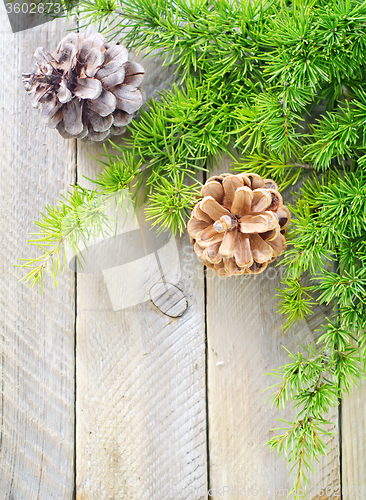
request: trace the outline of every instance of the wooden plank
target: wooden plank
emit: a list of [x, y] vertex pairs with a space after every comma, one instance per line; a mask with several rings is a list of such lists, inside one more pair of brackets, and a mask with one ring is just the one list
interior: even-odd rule
[[42, 46], [53, 49], [66, 29], [65, 22], [60, 20], [15, 35], [11, 34], [3, 3], [0, 3], [0, 157], [1, 195], [0, 199], [1, 221], [1, 283], [0, 287], [1, 307], [1, 338], [0, 457], [0, 497], [6, 500], [26, 499], [31, 500], [71, 499], [73, 494], [74, 388], [74, 275], [70, 270], [60, 279], [58, 288], [54, 290], [52, 278], [46, 279], [43, 297], [38, 287], [31, 290], [17, 280], [24, 275], [24, 271], [13, 267], [20, 257], [28, 257], [32, 252], [26, 241], [30, 231], [34, 231], [33, 223], [46, 203], [54, 203], [59, 195], [75, 178], [74, 142], [65, 142], [55, 131], [48, 129], [40, 120], [39, 113], [33, 109], [21, 82], [21, 72], [30, 70], [32, 54], [37, 47]]
[[[196, 500], [206, 497], [206, 433], [203, 268], [192, 253], [189, 240], [185, 237], [178, 241], [181, 276], [181, 287], [190, 306], [181, 318], [173, 319], [163, 314], [148, 301], [115, 312], [102, 274], [78, 273], [77, 334], [77, 500], [119, 500], [126, 499], [167, 500], [175, 499]], [[78, 169], [80, 181], [83, 174], [93, 178], [100, 167], [89, 155], [95, 156], [103, 152], [102, 146], [78, 142]], [[147, 73], [145, 88], [148, 97], [157, 88], [163, 88], [171, 72], [161, 69], [154, 58], [143, 63]], [[138, 280], [145, 271], [142, 264], [135, 272]], [[120, 283], [122, 288], [127, 277], [121, 274]]]
[[[285, 498], [285, 490], [290, 491], [292, 483], [288, 476], [283, 457], [279, 458], [264, 445], [273, 435], [270, 429], [278, 426], [275, 420], [279, 416], [290, 419], [289, 411], [279, 413], [265, 402], [268, 393], [263, 394], [264, 389], [274, 383], [274, 379], [262, 375], [288, 361], [283, 346], [297, 351], [300, 343], [308, 343], [315, 338], [314, 330], [323, 319], [317, 310], [308, 323], [302, 322], [284, 333], [281, 329], [284, 319], [276, 312], [277, 302], [274, 296], [281, 277], [281, 268], [272, 265], [264, 273], [254, 276], [220, 278], [211, 270], [207, 270], [207, 327], [208, 349], [208, 398], [210, 485], [213, 498], [237, 498], [236, 489], [240, 492], [249, 488], [251, 495], [261, 499]], [[329, 442], [330, 453], [321, 460], [312, 479], [312, 488], [309, 492], [309, 499], [322, 498], [321, 488], [339, 486], [338, 438], [336, 434]], [[230, 171], [230, 160], [226, 157], [220, 160], [219, 173]], [[330, 416], [337, 431], [337, 411]]]
[[365, 498], [366, 486], [365, 482], [366, 464], [366, 420], [365, 416], [366, 412], [366, 382], [364, 379], [359, 389], [354, 388], [350, 395], [345, 395], [342, 402], [341, 411], [342, 418], [341, 423], [342, 453], [342, 485], [347, 499], [346, 494], [351, 498]]

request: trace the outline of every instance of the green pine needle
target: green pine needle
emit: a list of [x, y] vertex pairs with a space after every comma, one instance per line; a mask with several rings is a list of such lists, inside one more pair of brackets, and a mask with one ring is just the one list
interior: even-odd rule
[[160, 230], [170, 230], [175, 234], [181, 235], [184, 232], [186, 223], [189, 217], [190, 213], [200, 196], [199, 186], [201, 186], [198, 182], [194, 185], [184, 185], [184, 175], [178, 175], [171, 179], [161, 178], [161, 185], [157, 186], [153, 194], [150, 198], [146, 211], [147, 220], [153, 220], [153, 226], [160, 225]]

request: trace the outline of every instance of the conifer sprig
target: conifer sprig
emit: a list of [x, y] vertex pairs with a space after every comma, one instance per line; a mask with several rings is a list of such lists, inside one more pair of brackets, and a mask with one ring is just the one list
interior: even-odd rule
[[34, 238], [28, 240], [29, 245], [38, 247], [42, 254], [35, 258], [19, 259], [24, 263], [19, 266], [31, 270], [22, 280], [29, 282], [31, 287], [40, 281], [42, 289], [43, 283], [44, 271], [51, 272], [56, 286], [58, 272], [64, 272], [66, 263], [66, 249], [68, 245], [77, 257], [82, 266], [82, 249], [88, 246], [89, 242], [112, 231], [113, 235], [113, 229], [108, 216], [106, 212], [110, 204], [109, 200], [100, 196], [95, 190], [88, 190], [77, 185], [65, 194], [55, 206], [47, 205], [40, 221], [34, 222], [39, 229], [39, 233], [30, 233]]

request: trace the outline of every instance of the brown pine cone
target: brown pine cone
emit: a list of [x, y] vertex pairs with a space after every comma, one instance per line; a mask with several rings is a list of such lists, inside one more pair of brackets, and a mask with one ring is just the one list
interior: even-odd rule
[[23, 82], [26, 90], [32, 97], [32, 106], [41, 108], [42, 117], [47, 125], [58, 130], [64, 138], [87, 138], [94, 141], [101, 141], [107, 138], [109, 134], [116, 135], [122, 134], [143, 103], [143, 97], [139, 88], [144, 76], [144, 69], [140, 64], [128, 61], [128, 51], [124, 46], [106, 42], [102, 34], [94, 34], [87, 37], [72, 32], [61, 41], [56, 51], [52, 54], [39, 47], [34, 54], [36, 68], [34, 72], [23, 75]]
[[283, 204], [282, 197], [275, 182], [270, 179], [263, 179], [257, 174], [248, 173], [235, 175], [224, 174], [210, 178], [202, 188], [203, 199], [194, 207], [187, 228], [196, 253], [203, 261], [207, 267], [213, 268], [221, 276], [229, 276], [243, 274], [257, 274], [263, 271], [269, 263], [276, 259], [286, 248], [285, 231], [290, 219], [290, 212]]

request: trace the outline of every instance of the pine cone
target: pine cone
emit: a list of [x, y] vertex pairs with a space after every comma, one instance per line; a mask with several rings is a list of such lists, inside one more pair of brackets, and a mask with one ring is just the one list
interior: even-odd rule
[[94, 141], [103, 141], [109, 134], [116, 135], [124, 133], [127, 126], [143, 103], [142, 93], [138, 88], [143, 80], [144, 70], [140, 64], [128, 61], [128, 51], [124, 46], [106, 42], [102, 34], [94, 34], [87, 37], [73, 33], [66, 36], [60, 43], [56, 51], [52, 54], [39, 47], [35, 53], [36, 68], [33, 73], [23, 74], [23, 83], [27, 92], [32, 96], [32, 106], [41, 108], [42, 117], [47, 125], [58, 130], [64, 138], [88, 138]]
[[284, 251], [286, 247], [285, 232], [290, 219], [290, 212], [283, 204], [282, 198], [275, 182], [270, 179], [263, 179], [257, 174], [248, 173], [235, 175], [224, 174], [210, 178], [202, 188], [203, 199], [194, 207], [187, 228], [196, 253], [203, 261], [207, 267], [213, 268], [221, 276], [227, 276], [243, 274], [257, 274], [265, 270], [268, 264]]

